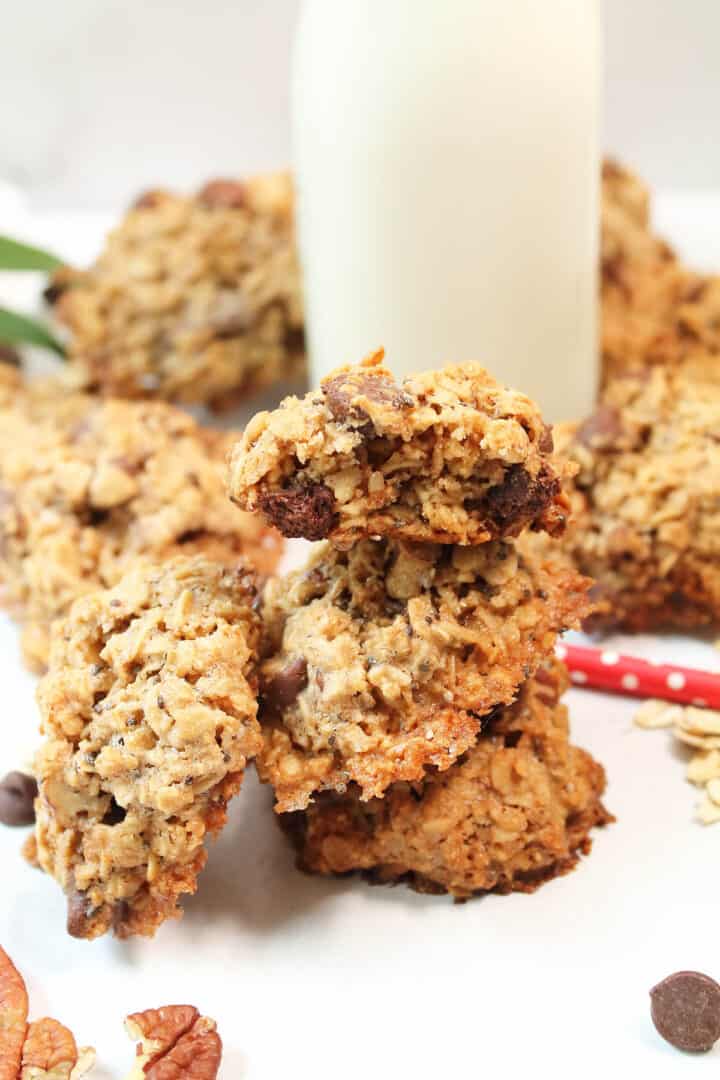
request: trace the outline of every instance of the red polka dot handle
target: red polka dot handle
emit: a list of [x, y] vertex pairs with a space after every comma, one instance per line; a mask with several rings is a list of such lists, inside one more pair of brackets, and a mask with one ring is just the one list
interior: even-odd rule
[[684, 704], [720, 709], [720, 675], [696, 669], [661, 664], [603, 649], [561, 643], [556, 646], [556, 654], [567, 666], [573, 684], [641, 698], [656, 698]]

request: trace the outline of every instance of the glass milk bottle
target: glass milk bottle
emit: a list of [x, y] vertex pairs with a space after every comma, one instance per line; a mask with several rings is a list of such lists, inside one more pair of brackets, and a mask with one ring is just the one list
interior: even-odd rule
[[313, 382], [338, 364], [356, 360], [379, 345], [386, 345], [388, 364], [399, 375], [464, 360], [479, 360], [501, 379], [538, 399], [550, 420], [581, 416], [591, 409], [596, 387], [596, 279], [598, 220], [599, 4], [594, 0], [304, 0], [296, 41], [293, 81], [293, 125], [299, 225]]

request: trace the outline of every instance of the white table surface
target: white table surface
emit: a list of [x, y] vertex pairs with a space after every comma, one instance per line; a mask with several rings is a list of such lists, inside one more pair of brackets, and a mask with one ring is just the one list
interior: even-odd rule
[[[0, 829], [0, 940], [28, 979], [32, 1016], [55, 1015], [98, 1050], [97, 1080], [117, 1080], [129, 1070], [133, 1051], [120, 1023], [127, 1012], [168, 1003], [189, 1001], [217, 1020], [225, 1045], [223, 1080], [258, 1080], [462, 1076], [599, 1077], [650, 1074], [655, 1078], [719, 1074], [720, 1047], [699, 1059], [682, 1055], [659, 1040], [649, 1020], [648, 990], [655, 981], [680, 968], [699, 968], [720, 979], [718, 908], [720, 897], [720, 826], [705, 828], [692, 821], [697, 792], [684, 781], [684, 756], [666, 731], [646, 732], [632, 726], [632, 701], [576, 689], [569, 692], [574, 740], [594, 753], [609, 771], [607, 803], [618, 823], [596, 834], [593, 852], [573, 874], [550, 883], [532, 896], [487, 897], [458, 906], [445, 897], [418, 896], [403, 888], [372, 888], [357, 880], [322, 880], [301, 876], [273, 819], [270, 795], [249, 775], [221, 840], [213, 845], [198, 895], [185, 901], [186, 918], [163, 926], [154, 941], [84, 943], [64, 935], [65, 901], [53, 881], [26, 866], [18, 853], [23, 830]], [[36, 738], [35, 680], [20, 665], [15, 628], [0, 614], [0, 665], [3, 707], [0, 729], [0, 774], [27, 761]], [[14, 194], [0, 190], [0, 230], [51, 246], [70, 259], [85, 260], [97, 248], [106, 218], [77, 214], [32, 216]], [[668, 196], [657, 201], [660, 225], [696, 265], [720, 266], [720, 199]], [[672, 637], [613, 639], [614, 646], [720, 671], [720, 653], [706, 640]], [[0, 302], [34, 305], [37, 279], [0, 276]], [[299, 542], [288, 555], [291, 561], [302, 556]]]

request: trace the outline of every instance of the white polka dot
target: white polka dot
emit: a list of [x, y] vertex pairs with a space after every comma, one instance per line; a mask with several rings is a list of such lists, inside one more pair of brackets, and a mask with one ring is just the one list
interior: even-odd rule
[[671, 672], [667, 677], [667, 685], [670, 689], [678, 691], [684, 689], [686, 682], [685, 676], [679, 672]]
[[587, 676], [585, 672], [579, 671], [572, 671], [570, 677], [571, 677], [571, 681], [577, 684], [585, 684], [587, 681]]
[[555, 649], [556, 657], [560, 660], [566, 659], [567, 655], [567, 649], [565, 646], [557, 644]]
[[627, 690], [636, 690], [639, 685], [639, 679], [634, 673], [628, 673], [623, 676], [621, 682], [622, 687]]
[[617, 664], [619, 660], [619, 653], [609, 650], [601, 652], [601, 661], [603, 665], [611, 666]]

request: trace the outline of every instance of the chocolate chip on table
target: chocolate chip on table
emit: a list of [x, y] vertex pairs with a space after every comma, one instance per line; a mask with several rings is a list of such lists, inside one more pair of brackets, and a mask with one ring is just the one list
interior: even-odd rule
[[0, 823], [9, 826], [25, 826], [33, 824], [35, 820], [34, 800], [38, 792], [37, 784], [34, 778], [26, 774], [17, 771], [8, 773], [0, 784]]
[[216, 179], [207, 183], [198, 193], [197, 198], [200, 203], [211, 209], [241, 209], [247, 206], [247, 192], [245, 186], [238, 181], [226, 179]]
[[321, 540], [328, 536], [337, 523], [337, 515], [335, 509], [335, 499], [331, 490], [323, 484], [314, 484], [309, 486], [289, 488], [278, 491], [263, 491], [259, 497], [259, 507], [266, 517], [286, 538], [302, 538], [312, 541]]
[[693, 971], [679, 971], [667, 977], [650, 990], [652, 1020], [659, 1034], [674, 1047], [685, 1051], [704, 1052], [710, 1050], [720, 1037], [720, 985], [707, 975]]
[[267, 680], [262, 686], [261, 695], [264, 707], [274, 713], [281, 713], [293, 704], [300, 692], [304, 689], [308, 682], [307, 667], [307, 662], [303, 656], [290, 662], [287, 666]]
[[0, 342], [0, 364], [6, 364], [10, 366], [17, 367], [21, 367], [21, 358], [19, 353], [15, 348], [10, 345]]

